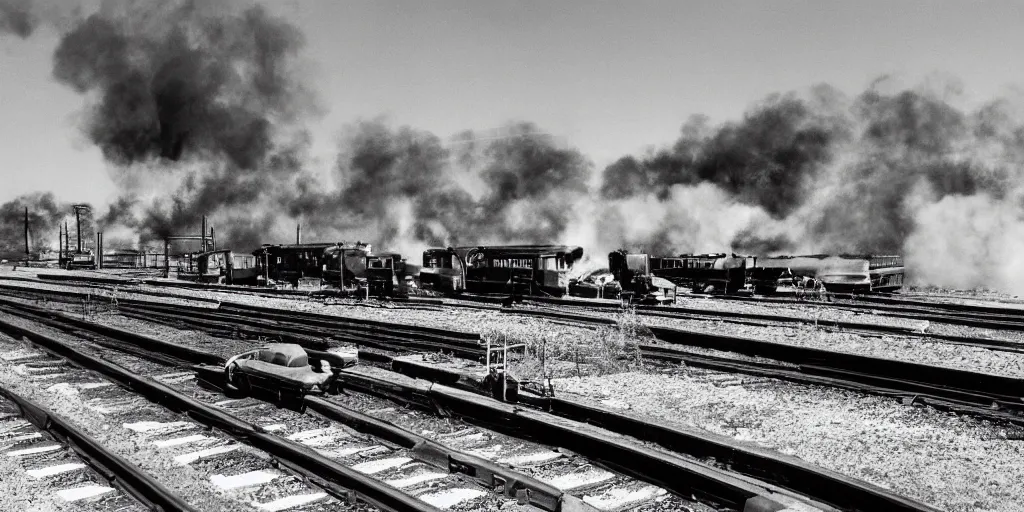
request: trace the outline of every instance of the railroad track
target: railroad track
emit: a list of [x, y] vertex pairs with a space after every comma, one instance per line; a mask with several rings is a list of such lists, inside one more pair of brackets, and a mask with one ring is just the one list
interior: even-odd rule
[[765, 297], [719, 296], [705, 296], [711, 300], [747, 302], [757, 304], [793, 304], [823, 307], [853, 311], [867, 311], [892, 317], [920, 319], [952, 324], [1001, 330], [1020, 330], [1024, 320], [1024, 308], [1008, 308], [978, 306], [929, 301], [858, 295], [834, 294], [836, 301], [824, 303], [811, 300]]
[[[702, 510], [691, 498], [736, 510], [781, 510], [781, 502], [807, 499], [792, 491], [753, 479], [749, 476], [698, 463], [668, 452], [653, 451], [626, 444], [599, 429], [541, 412], [527, 414], [524, 410], [473, 394], [439, 385], [423, 385], [422, 381], [402, 382], [397, 373], [355, 369], [345, 371], [344, 379], [345, 387], [383, 396], [406, 405], [417, 405], [426, 410], [442, 410], [463, 418], [477, 428], [496, 428], [521, 445], [523, 434], [552, 446], [568, 446], [571, 451], [596, 461], [613, 471], [603, 471], [647, 483], [639, 487], [610, 490], [600, 497], [583, 496], [582, 502], [603, 510], [639, 506], [639, 510], [692, 510]], [[818, 469], [788, 461], [788, 470], [815, 476], [788, 484], [813, 490], [812, 482], [826, 481], [843, 489], [827, 493], [818, 488], [818, 494], [828, 494], [829, 499], [843, 503], [843, 510], [880, 510], [879, 506], [893, 510], [933, 510], [929, 507], [890, 494], [883, 490]], [[570, 460], [567, 455], [563, 460], [570, 467], [576, 468], [577, 479], [588, 480], [604, 473], [579, 472], [583, 459]], [[307, 399], [303, 404], [327, 416], [332, 416], [322, 408], [333, 405], [334, 397], [327, 400]], [[365, 419], [350, 422], [350, 426], [374, 429], [388, 428], [386, 422], [369, 428]], [[627, 504], [621, 501], [631, 496], [651, 499], [649, 503]], [[152, 343], [148, 347], [151, 352], [159, 352], [171, 344]], [[764, 473], [764, 468], [744, 458], [753, 473]], [[525, 493], [527, 500], [532, 496], [544, 496], [543, 487], [537, 486], [534, 493]], [[410, 433], [400, 435], [392, 432], [392, 440], [405, 437], [407, 445], [411, 441]], [[127, 336], [122, 342], [133, 343], [140, 341], [138, 337]], [[541, 457], [538, 452], [518, 453], [529, 458]], [[735, 458], [735, 448], [727, 448], [725, 453]], [[178, 357], [178, 352], [169, 351], [163, 357]], [[830, 510], [831, 506], [815, 503], [820, 509]], [[668, 489], [672, 494], [659, 494], [657, 489]], [[779, 461], [765, 455], [759, 455], [762, 459]], [[68, 328], [83, 329], [82, 323]], [[400, 415], [388, 418], [397, 423]], [[560, 451], [547, 449], [548, 454]]]
[[[356, 459], [351, 468], [382, 478], [388, 485], [415, 490], [418, 498], [441, 508], [457, 507], [472, 510], [514, 510], [518, 503], [549, 511], [644, 510], [714, 510], [698, 502], [669, 495], [660, 487], [594, 466], [582, 456], [562, 452], [435, 416], [420, 414], [411, 421], [407, 412], [381, 406], [383, 402], [343, 396], [305, 399], [303, 406], [319, 413], [319, 418], [286, 409], [267, 408], [267, 403], [252, 398], [228, 399], [218, 393], [196, 390], [191, 383], [189, 365], [179, 365], [165, 375], [164, 384], [179, 393], [192, 395], [194, 400], [217, 408], [221, 415], [230, 415], [240, 422], [259, 422], [260, 428], [340, 459]], [[421, 431], [437, 432], [435, 439], [429, 439], [358, 411], [357, 406], [396, 422], [404, 420]], [[136, 372], [144, 371], [150, 363], [139, 362], [133, 355], [106, 353], [107, 357]], [[258, 481], [274, 470], [262, 469], [246, 473], [246, 481]], [[752, 499], [756, 494], [743, 482], [738, 482], [739, 492], [747, 492]], [[167, 352], [154, 360], [162, 362], [181, 354]], [[243, 479], [240, 474], [217, 480], [236, 483]], [[769, 510], [760, 508], [746, 508], [741, 502], [736, 510]], [[533, 473], [545, 476], [543, 482], [534, 477]], [[61, 351], [69, 355], [71, 349], [64, 347]], [[0, 326], [11, 329], [11, 325], [0, 322]], [[456, 446], [466, 451], [458, 451], [448, 446]], [[36, 341], [42, 341], [41, 335], [34, 335]], [[581, 494], [575, 498], [569, 491]], [[49, 340], [51, 350], [55, 340]]]
[[[778, 324], [809, 324], [854, 331], [909, 336], [940, 340], [944, 342], [1004, 351], [1019, 352], [1024, 351], [1024, 344], [996, 339], [971, 337], [929, 332], [921, 329], [930, 322], [1005, 331], [1024, 331], [1024, 318], [992, 320], [922, 313], [891, 313], [883, 312], [881, 316], [914, 320], [920, 322], [918, 326], [825, 320], [791, 315], [748, 313], [729, 311], [717, 311], [700, 308], [690, 308], [679, 306], [641, 306], [634, 307], [636, 314], [657, 317], [687, 319], [727, 319], [732, 322], [745, 321], [767, 322], [761, 325]], [[526, 299], [527, 303], [545, 304], [599, 311], [622, 311], [621, 305], [613, 302], [587, 301], [571, 299], [537, 298]], [[872, 310], [877, 308], [867, 307]]]
[[[134, 369], [156, 377], [148, 379], [78, 348], [61, 345], [23, 345], [6, 346], [20, 355], [18, 365], [40, 365], [51, 370], [45, 373], [29, 372], [26, 381], [50, 392], [64, 393], [71, 401], [80, 400], [82, 404], [117, 429], [109, 433], [153, 458], [152, 466], [188, 467], [209, 480], [208, 490], [192, 484], [195, 504], [164, 505], [162, 510], [210, 510], [226, 506], [230, 510], [259, 510], [268, 511], [297, 510], [310, 511], [329, 510], [351, 499], [345, 490], [329, 480], [318, 479], [315, 472], [293, 462], [296, 455], [304, 455], [301, 449], [270, 439], [261, 450], [250, 436], [257, 435], [256, 429], [229, 418], [215, 406], [188, 407], [190, 398], [184, 395], [176, 396], [169, 390], [171, 385], [184, 382], [193, 376], [192, 372], [166, 371], [162, 365], [135, 361]], [[5, 331], [39, 341], [36, 334], [5, 323]], [[149, 401], [156, 397], [164, 402], [165, 406]], [[413, 510], [437, 510], [433, 507], [424, 506]], [[82, 368], [90, 366], [90, 360], [100, 370]], [[401, 508], [378, 507], [383, 510], [405, 510]]]
[[[29, 494], [20, 498], [37, 503], [47, 501], [47, 497], [58, 503], [70, 504], [89, 511], [141, 511], [157, 509], [191, 511], [196, 509], [167, 489], [152, 476], [105, 447], [64, 418], [10, 389], [0, 386], [0, 445], [5, 461], [5, 479], [22, 480]], [[5, 352], [1, 359], [6, 363], [17, 362], [29, 372], [46, 368], [28, 352]], [[6, 496], [8, 501], [19, 497]]]
[[[1024, 425], [1024, 380], [926, 365], [775, 343], [745, 338], [651, 326], [651, 331], [662, 344], [642, 344], [637, 347], [643, 357], [670, 363], [682, 363], [712, 370], [774, 378], [805, 384], [830, 386], [893, 397], [992, 420]], [[322, 350], [331, 344], [343, 342], [395, 352], [424, 351], [442, 352], [473, 360], [481, 360], [484, 354], [477, 334], [308, 313], [286, 312], [270, 308], [223, 303], [219, 308], [191, 308], [134, 301], [130, 303], [119, 303], [118, 312], [138, 319], [156, 322], [178, 328], [200, 329], [215, 335], [271, 339], [300, 344], [308, 348]], [[552, 320], [587, 325], [617, 325], [611, 318], [545, 310], [501, 310], [536, 316]], [[688, 347], [720, 351], [721, 355], [697, 353]], [[10, 307], [21, 307], [16, 303], [7, 302]], [[729, 356], [729, 351], [742, 357]]]
[[[842, 301], [824, 304], [806, 300], [770, 297], [706, 296], [714, 300], [729, 300], [765, 304], [784, 304], [817, 305], [854, 311], [867, 311], [884, 316], [995, 330], [1024, 330], [1024, 309], [977, 306], [875, 296], [843, 294], [832, 294]], [[202, 284], [151, 279], [137, 280], [54, 274], [39, 274], [37, 278], [58, 282], [118, 284], [143, 284], [160, 287], [196, 289], [212, 291], [221, 291], [281, 298], [294, 297], [306, 297], [331, 294], [307, 291], [267, 289], [257, 290], [235, 286]], [[753, 319], [768, 319], [780, 322], [807, 322], [811, 320], [780, 315], [762, 315], [742, 313], [708, 311], [701, 308], [669, 307], [641, 307], [640, 310], [665, 311], [722, 317]], [[532, 297], [529, 300], [560, 305], [578, 305], [586, 299], [568, 299]], [[828, 322], [848, 328], [876, 330], [872, 324], [862, 324], [854, 322]], [[617, 307], [617, 305], [594, 301], [586, 306], [598, 308]], [[471, 295], [465, 295], [470, 301], [478, 298]], [[955, 341], [955, 337], [949, 337], [948, 341]], [[426, 301], [436, 302], [433, 298]]]
[[[707, 321], [725, 319], [730, 322], [758, 326], [793, 325], [812, 325], [823, 328], [870, 334], [892, 335], [940, 341], [944, 343], [982, 348], [997, 351], [1019, 353], [1024, 353], [1024, 343], [990, 338], [982, 338], [927, 332], [918, 327], [912, 326], [884, 325], [860, 322], [853, 322], [822, 320], [796, 316], [753, 314], [723, 311], [719, 312], [693, 308], [686, 309], [675, 307], [650, 307], [635, 310], [636, 314], [643, 316], [687, 320], [702, 320]], [[590, 311], [604, 313], [611, 311], [622, 311], [617, 307], [593, 307], [577, 303], [569, 306], [583, 312]], [[1019, 330], [1024, 330], [1023, 323]], [[531, 314], [527, 309], [525, 314]]]

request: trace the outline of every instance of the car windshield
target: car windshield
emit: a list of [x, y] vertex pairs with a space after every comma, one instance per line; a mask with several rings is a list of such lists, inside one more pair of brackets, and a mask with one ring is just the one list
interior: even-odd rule
[[258, 356], [259, 360], [273, 364], [290, 367], [297, 367], [308, 366], [308, 357], [305, 351], [299, 345], [285, 344], [275, 344], [261, 350]]

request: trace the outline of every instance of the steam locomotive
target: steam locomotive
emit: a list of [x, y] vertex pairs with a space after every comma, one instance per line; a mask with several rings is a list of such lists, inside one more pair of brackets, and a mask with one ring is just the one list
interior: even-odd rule
[[250, 285], [286, 285], [298, 288], [329, 288], [382, 296], [404, 295], [416, 287], [450, 295], [464, 292], [518, 295], [622, 298], [657, 303], [671, 301], [679, 289], [702, 293], [732, 294], [749, 289], [758, 294], [769, 294], [790, 289], [822, 289], [838, 292], [891, 292], [903, 287], [904, 273], [903, 258], [892, 255], [820, 255], [763, 257], [728, 254], [683, 254], [676, 256], [656, 256], [619, 250], [608, 254], [608, 267], [569, 279], [574, 265], [583, 258], [583, 247], [558, 245], [469, 246], [427, 249], [422, 255], [422, 267], [409, 263], [397, 252], [373, 252], [370, 245], [359, 241], [311, 244], [263, 245], [250, 255], [221, 250], [189, 256], [187, 269], [178, 276], [205, 282]]
[[764, 257], [721, 254], [681, 255], [674, 257], [654, 257], [644, 254], [631, 254], [618, 250], [609, 255], [610, 274], [626, 289], [638, 282], [637, 277], [660, 278], [698, 293], [735, 293], [750, 287], [755, 294], [772, 294], [784, 289], [823, 289], [834, 292], [866, 293], [895, 291], [902, 287], [905, 273], [902, 257], [893, 255], [821, 255]]
[[479, 293], [504, 293], [530, 295], [562, 296], [568, 291], [569, 275], [574, 263], [583, 258], [583, 248], [575, 246], [547, 245], [512, 245], [508, 246], [479, 246], [448, 248], [434, 248], [424, 251], [419, 280], [422, 287], [450, 293], [468, 292]]

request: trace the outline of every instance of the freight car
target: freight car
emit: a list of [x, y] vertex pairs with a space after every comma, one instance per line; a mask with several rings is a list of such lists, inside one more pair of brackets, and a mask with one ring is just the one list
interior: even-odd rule
[[547, 245], [512, 245], [508, 246], [483, 246], [429, 249], [423, 253], [423, 265], [420, 271], [420, 282], [422, 287], [452, 293], [459, 293], [465, 291], [476, 293], [512, 293], [518, 295], [534, 295], [561, 296], [566, 293], [569, 283], [569, 273], [575, 263], [583, 257], [583, 248], [575, 246]]
[[830, 292], [864, 293], [871, 292], [891, 292], [900, 289], [903, 284], [905, 270], [902, 257], [894, 255], [807, 255], [795, 256], [757, 257], [748, 274], [748, 281], [755, 293], [762, 294], [775, 293], [781, 285], [786, 286], [794, 283], [798, 286], [812, 287], [820, 285]]

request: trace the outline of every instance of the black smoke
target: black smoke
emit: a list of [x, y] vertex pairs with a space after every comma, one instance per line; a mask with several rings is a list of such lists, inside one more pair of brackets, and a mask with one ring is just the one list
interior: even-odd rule
[[712, 183], [731, 193], [744, 203], [761, 206], [774, 216], [785, 217], [805, 199], [804, 183], [818, 174], [823, 164], [829, 161], [837, 144], [848, 138], [848, 127], [821, 113], [815, 112], [810, 102], [791, 94], [771, 96], [749, 111], [740, 122], [727, 123], [710, 131], [704, 118], [694, 118], [684, 126], [681, 136], [671, 149], [662, 150], [642, 158], [626, 156], [605, 169], [601, 195], [608, 199], [619, 199], [652, 192], [664, 200], [673, 185], [692, 185], [704, 182]]
[[350, 234], [349, 238], [371, 238], [380, 247], [439, 246], [513, 241], [545, 243], [556, 243], [569, 225], [572, 213], [571, 198], [588, 193], [587, 181], [592, 173], [589, 161], [574, 149], [561, 147], [554, 139], [529, 123], [515, 123], [505, 128], [500, 137], [486, 137], [467, 130], [448, 143], [431, 133], [407, 127], [394, 128], [381, 121], [368, 121], [355, 124], [342, 139], [334, 177], [337, 187], [331, 189], [312, 179], [301, 179], [286, 207], [291, 216], [305, 218], [314, 232], [328, 232], [333, 228]]
[[39, 21], [33, 12], [30, 0], [0, 0], [0, 35], [7, 33], [13, 34], [19, 37], [24, 38], [29, 37], [34, 31]]
[[[24, 233], [25, 221], [25, 209], [28, 208], [28, 221], [30, 237], [29, 249], [33, 257], [38, 253], [58, 249], [58, 230], [63, 228], [65, 221], [70, 231], [70, 242], [73, 250], [77, 245], [77, 232], [74, 211], [71, 204], [58, 201], [52, 192], [23, 195], [0, 205], [0, 258], [23, 258], [25, 253]], [[92, 210], [84, 210], [81, 215], [81, 228], [84, 248], [92, 247], [95, 225]]]
[[[687, 122], [675, 145], [639, 156], [626, 155], [604, 169], [601, 195], [605, 202], [600, 232], [606, 234], [605, 246], [655, 247], [669, 253], [695, 250], [734, 251], [753, 255], [801, 252], [906, 254], [912, 278], [920, 282], [958, 286], [997, 286], [1024, 290], [1024, 262], [1019, 261], [1019, 235], [1024, 229], [1024, 128], [1019, 103], [1005, 98], [972, 108], [949, 84], [926, 84], [911, 88], [897, 88], [884, 78], [850, 99], [823, 85], [804, 93], [775, 94], [754, 105], [740, 121], [710, 126], [702, 120]], [[637, 224], [623, 211], [645, 216], [651, 220]]]
[[[309, 141], [301, 122], [318, 112], [316, 97], [307, 90], [296, 67], [305, 38], [294, 26], [257, 4], [242, 9], [228, 2], [197, 2], [184, 0], [168, 2], [106, 2], [99, 11], [77, 21], [63, 35], [54, 54], [53, 77], [89, 99], [81, 129], [110, 162], [114, 181], [120, 185], [123, 193], [100, 222], [136, 230], [141, 244], [173, 234], [196, 234], [203, 215], [210, 215], [214, 221], [254, 217], [239, 212], [261, 210], [285, 201], [279, 197], [290, 182], [306, 172], [304, 168]], [[224, 221], [220, 235], [224, 241], [248, 245], [259, 244], [247, 227]]]

